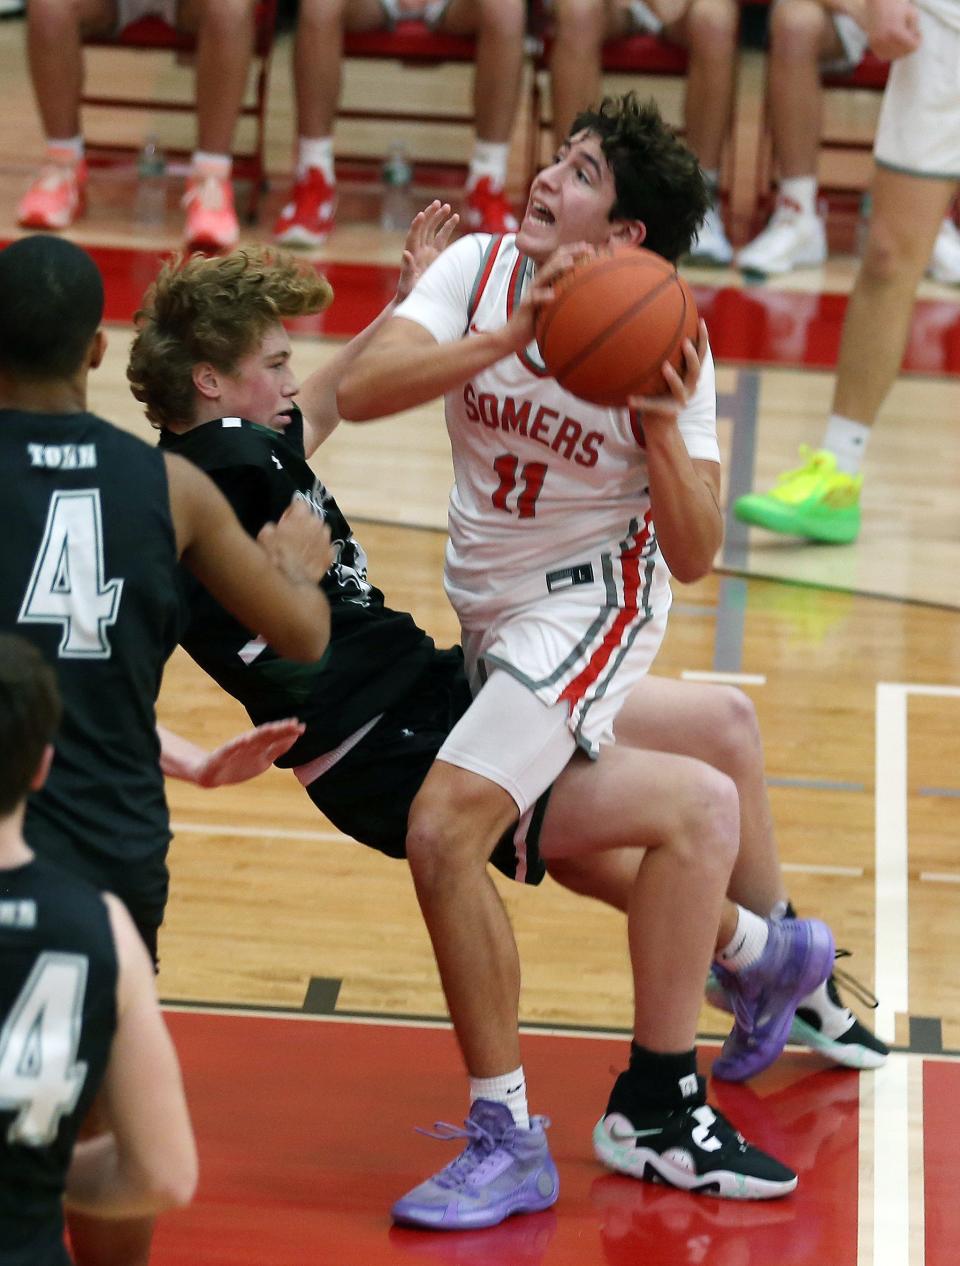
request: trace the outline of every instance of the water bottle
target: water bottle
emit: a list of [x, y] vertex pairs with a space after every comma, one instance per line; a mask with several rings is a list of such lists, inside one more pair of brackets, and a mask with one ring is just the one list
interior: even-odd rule
[[167, 169], [166, 158], [155, 134], [149, 134], [138, 156], [137, 167], [138, 185], [135, 203], [135, 217], [140, 227], [157, 229], [164, 225], [166, 213], [166, 181]]
[[381, 223], [382, 229], [406, 231], [413, 216], [411, 186], [413, 173], [405, 145], [402, 141], [393, 141], [390, 146], [382, 170], [383, 193]]

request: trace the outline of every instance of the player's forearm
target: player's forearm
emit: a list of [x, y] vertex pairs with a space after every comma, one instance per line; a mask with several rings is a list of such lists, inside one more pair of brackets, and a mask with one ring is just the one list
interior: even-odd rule
[[420, 342], [390, 337], [389, 325], [380, 338], [374, 338], [368, 348], [364, 349], [344, 374], [337, 395], [339, 413], [345, 420], [360, 422], [392, 415], [436, 399], [459, 387], [475, 374], [509, 355], [514, 347], [502, 330], [469, 336], [452, 343]]
[[362, 331], [340, 348], [328, 362], [305, 380], [298, 396], [298, 402], [306, 422], [304, 439], [305, 455], [309, 458], [334, 430], [341, 419], [337, 401], [338, 388], [346, 371], [391, 316], [396, 308], [396, 300], [392, 299], [384, 308]]
[[114, 1134], [108, 1133], [76, 1144], [67, 1176], [64, 1201], [67, 1208], [96, 1217], [111, 1218], [126, 1218], [152, 1216], [173, 1208], [184, 1207], [192, 1198], [196, 1183], [196, 1166], [185, 1165], [180, 1173], [163, 1176], [135, 1165], [121, 1155]]
[[715, 490], [705, 480], [691, 461], [677, 427], [673, 425], [668, 427], [645, 427], [652, 513], [661, 552], [672, 574], [682, 583], [691, 583], [708, 574], [723, 538], [723, 522]]

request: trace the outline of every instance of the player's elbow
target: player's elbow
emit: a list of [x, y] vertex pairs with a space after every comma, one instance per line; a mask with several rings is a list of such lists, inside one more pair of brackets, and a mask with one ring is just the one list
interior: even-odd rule
[[283, 658], [302, 663], [314, 663], [321, 659], [327, 650], [330, 638], [330, 612], [326, 596], [318, 589], [313, 591], [313, 599], [308, 608], [299, 611], [296, 621], [289, 623], [275, 636], [270, 640], [273, 649]]
[[193, 1168], [189, 1172], [167, 1176], [154, 1187], [151, 1202], [154, 1206], [154, 1212], [158, 1214], [171, 1210], [184, 1208], [188, 1206], [194, 1198], [198, 1182], [198, 1169], [195, 1162]]

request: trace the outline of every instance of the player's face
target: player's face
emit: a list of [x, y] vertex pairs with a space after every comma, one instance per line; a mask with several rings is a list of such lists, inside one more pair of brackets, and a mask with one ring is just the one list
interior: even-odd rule
[[268, 329], [257, 348], [239, 360], [234, 372], [223, 380], [221, 402], [223, 416], [238, 416], [271, 429], [281, 430], [289, 424], [292, 401], [300, 387], [290, 365], [291, 345], [285, 329], [279, 323]]
[[580, 242], [601, 245], [610, 239], [616, 229], [609, 217], [615, 201], [615, 186], [613, 174], [602, 152], [599, 137], [584, 130], [562, 143], [552, 164], [540, 172], [533, 182], [526, 210], [516, 238], [518, 249], [538, 262], [544, 262], [559, 246]]

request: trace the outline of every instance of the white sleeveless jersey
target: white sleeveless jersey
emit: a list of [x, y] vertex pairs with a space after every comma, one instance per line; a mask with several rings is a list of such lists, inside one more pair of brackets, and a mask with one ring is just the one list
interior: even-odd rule
[[[451, 496], [444, 586], [464, 626], [478, 628], [506, 611], [527, 605], [552, 589], [551, 576], [569, 566], [576, 584], [576, 567], [612, 548], [616, 574], [606, 579], [622, 595], [624, 558], [634, 570], [638, 556], [646, 560], [646, 597], [651, 614], [665, 611], [670, 601], [667, 569], [658, 551], [652, 522], [641, 418], [634, 411], [593, 406], [564, 390], [545, 370], [535, 342], [529, 348], [489, 367], [446, 396], [445, 409], [456, 480]], [[533, 274], [533, 262], [518, 252], [513, 236], [474, 235], [460, 239], [436, 260], [395, 315], [421, 323], [440, 343], [504, 326]], [[708, 354], [695, 395], [679, 420], [690, 457], [718, 461], [714, 365]]]

